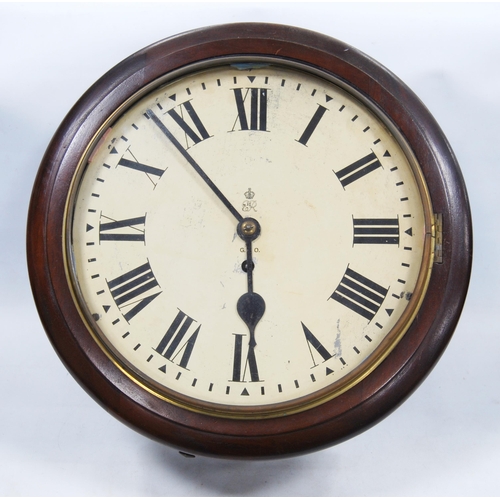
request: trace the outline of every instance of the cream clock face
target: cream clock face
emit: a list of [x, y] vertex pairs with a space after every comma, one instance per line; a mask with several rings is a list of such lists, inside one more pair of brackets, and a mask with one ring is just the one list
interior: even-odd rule
[[397, 343], [415, 315], [430, 275], [432, 212], [419, 169], [375, 111], [335, 83], [294, 67], [278, 66], [261, 62], [218, 66], [200, 70], [164, 84], [138, 100], [108, 123], [95, 146], [82, 163], [67, 207], [67, 269], [83, 316], [102, 348], [126, 374], [158, 396], [195, 410], [232, 416], [265, 415], [303, 410], [342, 393], [373, 370]]

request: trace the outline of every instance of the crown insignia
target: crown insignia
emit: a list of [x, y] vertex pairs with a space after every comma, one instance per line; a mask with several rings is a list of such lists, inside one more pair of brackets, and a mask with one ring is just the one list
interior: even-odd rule
[[252, 198], [256, 195], [255, 194], [251, 189], [250, 187], [247, 192], [244, 193], [245, 197], [248, 199], [254, 199]]

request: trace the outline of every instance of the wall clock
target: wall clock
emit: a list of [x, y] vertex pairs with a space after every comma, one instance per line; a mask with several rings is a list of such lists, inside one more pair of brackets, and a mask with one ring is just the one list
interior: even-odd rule
[[49, 145], [35, 182], [28, 220], [28, 262], [32, 287], [42, 322], [59, 356], [76, 379], [107, 410], [133, 428], [184, 453], [242, 457], [286, 456], [319, 449], [349, 438], [379, 421], [403, 401], [427, 375], [450, 339], [464, 303], [471, 266], [471, 221], [465, 187], [455, 157], [437, 124], [414, 94], [384, 67], [348, 45], [317, 33], [287, 26], [245, 23], [204, 28], [164, 40], [131, 56], [102, 77], [71, 110]]

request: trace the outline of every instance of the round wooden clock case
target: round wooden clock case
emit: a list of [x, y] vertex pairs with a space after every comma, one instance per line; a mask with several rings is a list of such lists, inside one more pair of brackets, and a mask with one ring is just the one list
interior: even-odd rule
[[28, 220], [28, 263], [32, 289], [43, 325], [59, 357], [83, 388], [113, 415], [136, 430], [186, 453], [232, 457], [281, 457], [317, 450], [341, 442], [372, 426], [402, 403], [429, 373], [450, 340], [464, 304], [470, 274], [472, 251], [471, 220], [465, 186], [455, 157], [439, 126], [416, 96], [389, 71], [359, 51], [335, 39], [306, 30], [278, 25], [243, 23], [201, 29], [175, 36], [143, 49], [116, 66], [91, 87], [67, 115], [46, 151], [34, 186]]

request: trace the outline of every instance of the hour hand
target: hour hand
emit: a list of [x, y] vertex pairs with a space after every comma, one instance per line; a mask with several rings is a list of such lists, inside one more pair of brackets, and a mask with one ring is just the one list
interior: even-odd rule
[[254, 292], [247, 292], [240, 297], [237, 303], [237, 310], [239, 315], [248, 327], [250, 335], [250, 340], [249, 344], [252, 348], [256, 346], [255, 335], [255, 327], [265, 313], [265, 301], [260, 295]]
[[252, 241], [256, 239], [260, 234], [260, 224], [254, 218], [244, 218], [238, 225], [237, 229], [238, 235], [246, 242], [246, 259], [247, 287], [248, 291], [240, 297], [237, 303], [237, 311], [239, 315], [248, 327], [250, 335], [250, 340], [249, 345], [252, 350], [256, 344], [255, 337], [255, 329], [257, 324], [265, 313], [265, 301], [261, 296], [253, 291], [253, 272], [252, 249]]

